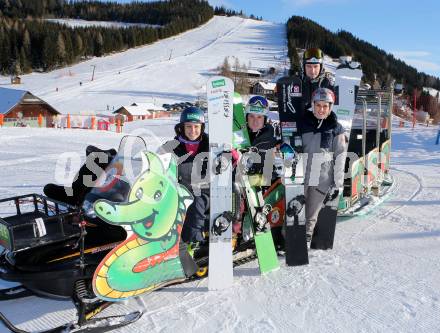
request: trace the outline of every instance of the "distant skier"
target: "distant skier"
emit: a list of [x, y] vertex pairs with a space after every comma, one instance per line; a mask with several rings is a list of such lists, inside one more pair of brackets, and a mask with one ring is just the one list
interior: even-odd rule
[[333, 90], [333, 83], [330, 78], [326, 73], [324, 65], [324, 55], [321, 49], [317, 48], [310, 48], [303, 52], [302, 65], [303, 95], [305, 107], [305, 111], [311, 108], [311, 101], [312, 93], [318, 88], [328, 88]]
[[312, 95], [312, 112], [306, 112], [304, 118], [302, 136], [304, 153], [307, 154], [304, 184], [305, 188], [306, 205], [305, 209], [306, 219], [306, 230], [308, 246], [310, 244], [314, 228], [316, 224], [318, 215], [323, 205], [324, 200], [327, 196], [331, 200], [336, 198], [339, 194], [339, 189], [343, 186], [346, 149], [347, 141], [344, 132], [343, 127], [338, 123], [336, 115], [332, 110], [335, 100], [334, 94], [330, 89], [324, 88], [318, 88]]
[[209, 229], [209, 221], [206, 216], [209, 216], [209, 181], [207, 177], [209, 145], [208, 135], [204, 132], [205, 128], [205, 118], [203, 110], [197, 107], [188, 107], [182, 111], [179, 122], [175, 127], [175, 139], [167, 142], [162, 147], [162, 152], [169, 153], [174, 153], [178, 160], [178, 181], [191, 191], [194, 197], [194, 201], [188, 208], [182, 232], [182, 240], [187, 243], [202, 242], [206, 241], [207, 233]]

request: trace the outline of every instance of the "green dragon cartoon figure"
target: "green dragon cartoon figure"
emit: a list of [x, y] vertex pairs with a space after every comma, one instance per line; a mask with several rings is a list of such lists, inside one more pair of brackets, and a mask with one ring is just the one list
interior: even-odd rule
[[93, 280], [93, 287], [96, 294], [101, 298], [108, 300], [118, 300], [141, 294], [167, 282], [184, 279], [185, 276], [179, 256], [179, 241], [187, 206], [192, 200], [192, 196], [184, 187], [177, 183], [177, 166], [173, 157], [166, 171], [158, 155], [151, 152], [146, 152], [142, 155], [144, 168], [148, 164], [147, 169], [137, 178], [130, 191], [127, 202], [115, 203], [105, 200], [96, 201], [94, 207], [97, 216], [108, 223], [118, 225], [129, 225], [134, 234], [109, 253], [96, 269]]

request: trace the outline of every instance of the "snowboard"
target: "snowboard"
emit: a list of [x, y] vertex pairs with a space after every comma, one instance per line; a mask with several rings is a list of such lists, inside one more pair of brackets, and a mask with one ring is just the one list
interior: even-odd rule
[[233, 282], [232, 232], [232, 164], [231, 153], [233, 138], [232, 132], [233, 122], [233, 102], [234, 86], [232, 80], [225, 77], [217, 76], [208, 80], [207, 85], [208, 118], [209, 130], [209, 161], [210, 183], [210, 217], [209, 240], [209, 260], [208, 267], [209, 273], [208, 286], [209, 290], [218, 290], [230, 287]]
[[249, 135], [247, 128], [245, 112], [242, 98], [239, 93], [235, 92], [233, 98], [233, 147], [236, 149], [243, 149], [247, 148], [251, 146]]
[[[336, 70], [335, 87], [336, 102], [333, 109], [337, 116], [339, 122], [343, 127], [348, 140], [349, 139], [356, 105], [356, 99], [362, 75], [362, 70], [360, 64], [356, 62], [347, 62], [338, 66]], [[336, 226], [337, 212], [343, 189], [339, 189], [340, 195], [332, 200], [325, 199], [323, 206], [319, 214], [312, 238], [311, 249], [320, 249], [325, 250], [333, 248], [334, 238]]]
[[[246, 200], [247, 210], [243, 222], [243, 237], [247, 240], [253, 237], [254, 239], [260, 271], [261, 275], [280, 268], [273, 240], [269, 223], [262, 223], [261, 227], [257, 226], [256, 219], [267, 219], [268, 212], [264, 211], [265, 206], [261, 187], [251, 185], [249, 181], [249, 177], [241, 166], [239, 166], [236, 178], [239, 182], [241, 189]], [[237, 93], [234, 93], [233, 142], [233, 147], [242, 151], [244, 159], [251, 154], [246, 151], [251, 145], [247, 127], [245, 112], [241, 96]]]
[[[247, 208], [244, 219], [244, 229], [254, 237], [255, 244], [260, 273], [263, 274], [280, 269], [279, 263], [269, 223], [268, 216], [272, 208], [270, 205], [266, 205], [264, 199], [262, 189], [260, 186], [251, 185], [249, 177], [241, 167], [237, 173], [237, 179], [239, 179], [241, 188], [243, 189], [246, 200]], [[250, 177], [259, 177], [259, 175], [254, 175]]]
[[305, 214], [304, 179], [303, 160], [301, 155], [302, 151], [301, 125], [300, 121], [302, 117], [304, 108], [302, 80], [297, 76], [288, 76], [280, 78], [277, 82], [278, 102], [278, 106], [282, 139], [282, 144], [280, 148], [284, 162], [284, 176], [283, 181], [285, 188], [285, 240], [286, 264], [289, 266], [295, 266], [308, 264], [308, 254], [306, 237]]

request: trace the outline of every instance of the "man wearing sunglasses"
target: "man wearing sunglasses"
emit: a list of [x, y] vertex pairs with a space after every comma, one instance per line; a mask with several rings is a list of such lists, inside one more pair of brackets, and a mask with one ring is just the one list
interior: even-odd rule
[[311, 109], [311, 98], [314, 91], [319, 88], [327, 88], [333, 91], [333, 84], [326, 75], [324, 64], [324, 55], [321, 49], [317, 48], [310, 48], [303, 52], [303, 56], [302, 66], [303, 94], [304, 102], [305, 106], [305, 110]]

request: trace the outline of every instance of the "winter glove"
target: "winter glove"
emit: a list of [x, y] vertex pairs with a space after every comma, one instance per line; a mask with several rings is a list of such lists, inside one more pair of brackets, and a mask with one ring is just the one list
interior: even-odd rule
[[339, 197], [339, 188], [333, 187], [331, 187], [327, 194], [325, 202], [326, 201], [332, 201]]

